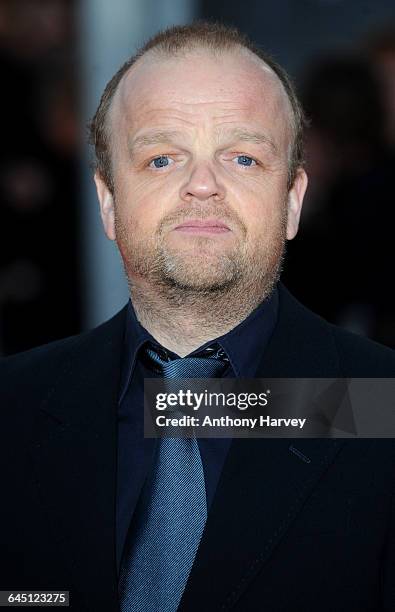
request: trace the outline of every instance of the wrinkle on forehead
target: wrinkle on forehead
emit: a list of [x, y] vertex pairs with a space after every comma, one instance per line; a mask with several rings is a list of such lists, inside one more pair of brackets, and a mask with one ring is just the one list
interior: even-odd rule
[[[109, 113], [109, 127], [116, 119], [125, 120], [131, 124], [141, 112], [147, 119], [158, 111], [166, 116], [168, 111], [182, 122], [188, 123], [190, 116], [193, 121], [196, 113], [208, 107], [220, 104], [221, 110], [218, 120], [223, 113], [232, 121], [232, 115], [237, 116], [238, 111], [245, 109], [259, 110], [263, 104], [270, 107], [277, 118], [279, 112], [286, 119], [283, 123], [288, 141], [292, 140], [293, 125], [291, 105], [282, 83], [273, 70], [262, 60], [250, 51], [242, 47], [217, 54], [205, 49], [198, 49], [190, 51], [181, 56], [169, 57], [162, 54], [149, 52], [135, 63], [123, 77], [114, 96]], [[228, 80], [214, 88], [213, 99], [207, 99], [207, 92], [204, 87], [205, 82], [213, 85], [213, 77], [208, 73], [206, 82], [204, 69], [211, 60], [214, 68], [221, 62], [226, 62], [233, 57], [235, 61], [230, 64], [234, 71], [231, 87]], [[181, 74], [185, 64], [193, 62], [191, 70], [196, 66], [196, 73], [202, 72], [201, 79], [202, 87], [180, 89], [177, 79], [177, 71]], [[154, 95], [155, 88], [165, 86], [166, 104], [162, 107], [160, 98], [156, 99]], [[161, 78], [162, 74], [157, 72], [162, 63], [164, 72], [174, 69], [175, 80]], [[246, 76], [250, 78], [251, 88], [246, 88]], [[117, 131], [110, 128], [113, 137]]]

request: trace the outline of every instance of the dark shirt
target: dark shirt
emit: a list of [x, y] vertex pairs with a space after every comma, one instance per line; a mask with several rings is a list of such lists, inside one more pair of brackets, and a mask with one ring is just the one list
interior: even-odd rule
[[[140, 350], [148, 341], [161, 346], [137, 320], [131, 301], [129, 300], [127, 312], [118, 411], [118, 458], [116, 532], [117, 567], [119, 572], [122, 554], [129, 526], [146, 477], [152, 468], [157, 440], [144, 437], [143, 399], [144, 378], [152, 378], [153, 374], [139, 357]], [[188, 355], [191, 357], [216, 341], [226, 353], [230, 363], [222, 377], [253, 378], [264, 351], [276, 325], [278, 305], [278, 291], [276, 290], [243, 321], [227, 334], [206, 343]], [[198, 439], [205, 479], [207, 503], [207, 511], [210, 508], [226, 457], [231, 443], [231, 439], [221, 438]]]

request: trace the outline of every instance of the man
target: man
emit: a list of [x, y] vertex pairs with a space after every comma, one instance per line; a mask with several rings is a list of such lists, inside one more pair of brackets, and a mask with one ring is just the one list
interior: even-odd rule
[[200, 23], [161, 32], [115, 75], [106, 88], [91, 127], [97, 158], [96, 182], [104, 230], [122, 254], [132, 301], [109, 321], [87, 333], [50, 344], [5, 360], [1, 367], [2, 428], [9, 470], [4, 480], [1, 589], [69, 590], [71, 609], [112, 612], [118, 610], [171, 612], [203, 610], [276, 611], [394, 610], [395, 604], [394, 506], [395, 448], [393, 440], [285, 439], [221, 439], [168, 442], [143, 438], [142, 389], [144, 377], [196, 372], [201, 363], [217, 366], [216, 377], [392, 377], [395, 371], [394, 352], [331, 326], [304, 308], [278, 283], [285, 242], [296, 235], [307, 181], [302, 165], [302, 113], [290, 84], [282, 70], [235, 31], [218, 25]]

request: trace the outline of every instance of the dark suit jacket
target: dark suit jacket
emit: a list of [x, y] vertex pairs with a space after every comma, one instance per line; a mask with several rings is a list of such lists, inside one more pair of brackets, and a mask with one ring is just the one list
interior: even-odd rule
[[[264, 611], [321, 612], [395, 610], [395, 539], [394, 522], [395, 444], [394, 440], [278, 439], [236, 439], [232, 443], [196, 558], [180, 607], [181, 612], [236, 610], [240, 612]], [[115, 520], [117, 436], [117, 400], [125, 307], [109, 321], [89, 332], [28, 351], [2, 361], [0, 369], [2, 480], [0, 589], [70, 590], [72, 610], [114, 612], [118, 609], [115, 551]], [[257, 374], [263, 377], [392, 377], [395, 372], [394, 352], [331, 326], [300, 305], [284, 288], [280, 287], [279, 321]]]

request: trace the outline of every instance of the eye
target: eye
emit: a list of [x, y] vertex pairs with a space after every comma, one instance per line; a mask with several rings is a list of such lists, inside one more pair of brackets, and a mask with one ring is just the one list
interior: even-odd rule
[[239, 155], [234, 158], [235, 159], [237, 164], [246, 167], [250, 167], [256, 165], [256, 161], [252, 158], [248, 156], [244, 155]]
[[171, 158], [165, 155], [162, 155], [155, 158], [150, 162], [149, 167], [157, 169], [160, 169], [169, 166], [173, 161]]

